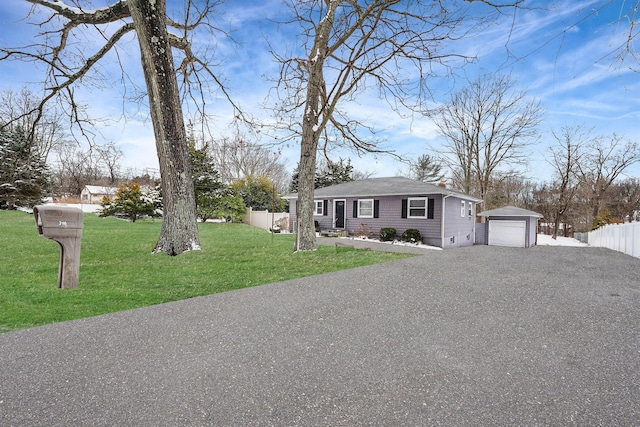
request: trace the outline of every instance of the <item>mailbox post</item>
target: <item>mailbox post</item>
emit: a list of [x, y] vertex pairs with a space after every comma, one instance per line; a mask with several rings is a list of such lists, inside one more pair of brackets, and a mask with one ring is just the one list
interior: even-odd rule
[[60, 259], [59, 264], [58, 287], [63, 289], [76, 288], [78, 284], [80, 261], [80, 253], [83, 222], [83, 210], [74, 207], [51, 205], [38, 205], [33, 208], [34, 217], [37, 227], [40, 236], [56, 241], [60, 246]]

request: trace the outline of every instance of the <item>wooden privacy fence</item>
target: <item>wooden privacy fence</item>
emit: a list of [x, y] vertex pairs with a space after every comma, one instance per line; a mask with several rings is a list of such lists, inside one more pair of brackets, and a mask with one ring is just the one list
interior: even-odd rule
[[279, 229], [284, 232], [289, 232], [289, 213], [272, 213], [266, 210], [264, 211], [255, 211], [251, 208], [247, 208], [245, 217], [243, 219], [243, 223], [270, 231], [272, 228]]
[[612, 224], [601, 227], [596, 230], [589, 232], [588, 243], [591, 246], [608, 248], [617, 251], [636, 257], [640, 258], [640, 222], [633, 222], [622, 224]]

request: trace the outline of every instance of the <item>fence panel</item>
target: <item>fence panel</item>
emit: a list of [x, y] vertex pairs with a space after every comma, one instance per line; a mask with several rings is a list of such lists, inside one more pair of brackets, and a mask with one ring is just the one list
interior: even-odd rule
[[289, 230], [288, 222], [289, 220], [289, 213], [271, 213], [267, 210], [263, 211], [254, 211], [250, 208], [247, 208], [246, 214], [243, 219], [243, 223], [253, 226], [261, 228], [268, 231], [279, 226], [284, 232]]
[[640, 258], [640, 222], [633, 222], [624, 224], [612, 224], [603, 226], [596, 230], [589, 232], [588, 239], [589, 245], [597, 247], [604, 247], [627, 254], [631, 256]]

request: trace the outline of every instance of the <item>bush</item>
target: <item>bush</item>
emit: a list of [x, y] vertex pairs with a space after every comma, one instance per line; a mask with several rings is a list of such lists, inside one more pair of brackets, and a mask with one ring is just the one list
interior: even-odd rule
[[365, 223], [361, 223], [359, 227], [357, 229], [353, 230], [352, 229], [352, 234], [359, 237], [366, 238], [370, 238], [372, 234], [372, 229]]
[[593, 221], [591, 229], [592, 231], [597, 229], [605, 225], [615, 223], [613, 216], [607, 208], [605, 208], [600, 211], [598, 215]]
[[401, 236], [401, 240], [405, 242], [418, 243], [422, 243], [423, 238], [419, 230], [415, 229], [408, 229], [403, 232]]
[[383, 241], [392, 241], [395, 239], [396, 235], [396, 229], [394, 228], [389, 227], [387, 228], [381, 228], [379, 234], [380, 240]]
[[147, 216], [152, 217], [156, 215], [153, 200], [143, 193], [139, 184], [132, 182], [132, 183], [120, 185], [113, 200], [109, 200], [105, 195], [101, 205], [102, 209], [98, 216], [103, 217], [113, 216], [126, 218], [134, 223], [139, 218]]

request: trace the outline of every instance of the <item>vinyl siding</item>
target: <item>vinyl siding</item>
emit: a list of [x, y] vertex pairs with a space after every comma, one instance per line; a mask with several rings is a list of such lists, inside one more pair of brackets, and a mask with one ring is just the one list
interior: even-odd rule
[[[449, 197], [445, 198], [446, 206], [445, 212], [446, 218], [444, 230], [444, 244], [443, 248], [450, 248], [468, 246], [472, 246], [475, 241], [475, 203], [472, 203], [472, 211], [470, 217], [468, 213], [468, 201], [457, 197]], [[461, 215], [461, 202], [465, 201], [465, 214], [463, 218]]]
[[[422, 235], [425, 244], [446, 248], [473, 245], [475, 240], [474, 232], [475, 220], [475, 202], [473, 205], [471, 218], [466, 213], [464, 219], [460, 215], [460, 203], [462, 199], [454, 196], [445, 197], [447, 220], [444, 227], [445, 237], [444, 246], [441, 238], [442, 228], [442, 211], [443, 196], [439, 194], [423, 194], [425, 195], [372, 197], [378, 201], [378, 218], [353, 218], [354, 202], [360, 198], [349, 197], [343, 198], [336, 198], [336, 200], [345, 200], [345, 228], [350, 235], [354, 235], [365, 226], [370, 229], [374, 238], [379, 237], [380, 228], [392, 227], [396, 229], [398, 238], [405, 230], [413, 228], [418, 229]], [[428, 198], [434, 204], [433, 211], [434, 215], [433, 219], [423, 218], [402, 218], [402, 199], [421, 197]], [[320, 216], [315, 215], [314, 220], [318, 221], [321, 229], [334, 229], [334, 199], [322, 199], [327, 201], [327, 215]], [[296, 201], [291, 199], [290, 204], [291, 226], [293, 232], [296, 214]], [[373, 199], [369, 195], [360, 199]], [[451, 237], [455, 238], [451, 244]]]

